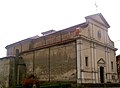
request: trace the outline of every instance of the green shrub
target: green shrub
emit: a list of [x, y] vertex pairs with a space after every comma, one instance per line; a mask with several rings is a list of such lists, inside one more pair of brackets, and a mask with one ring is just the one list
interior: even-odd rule
[[22, 88], [22, 84], [19, 84], [18, 86], [17, 84], [15, 88]]
[[69, 83], [52, 83], [48, 84], [45, 84], [40, 86], [40, 88], [70, 88], [71, 86], [71, 84]]

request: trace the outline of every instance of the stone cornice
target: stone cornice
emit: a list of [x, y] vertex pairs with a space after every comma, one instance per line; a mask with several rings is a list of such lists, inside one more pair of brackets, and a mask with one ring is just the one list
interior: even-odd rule
[[106, 47], [115, 51], [117, 50], [117, 49], [113, 47], [106, 43], [106, 44], [94, 39], [95, 38], [89, 38], [83, 35], [79, 35], [81, 36], [77, 36], [76, 38], [81, 38], [86, 40], [90, 42], [92, 42], [101, 46]]

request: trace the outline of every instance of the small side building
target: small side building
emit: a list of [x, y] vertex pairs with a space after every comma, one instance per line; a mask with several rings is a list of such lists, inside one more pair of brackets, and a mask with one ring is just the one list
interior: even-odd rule
[[[9, 79], [13, 76], [10, 76], [10, 73], [13, 74], [12, 71], [12, 67], [10, 67], [10, 63], [13, 59], [15, 57], [2, 57], [4, 58], [0, 58], [0, 87], [2, 88], [6, 87], [6, 88], [10, 86], [9, 83], [11, 80]], [[14, 66], [13, 65], [13, 67], [14, 67]], [[13, 83], [14, 83], [14, 82], [13, 81]]]
[[119, 82], [120, 84], [120, 55], [118, 55], [116, 56], [117, 66], [117, 70]]
[[0, 59], [0, 88], [10, 88], [8, 87], [13, 88], [15, 88], [16, 84], [21, 84], [21, 81], [26, 77], [25, 72], [26, 74], [25, 70], [26, 72], [25, 68], [26, 70], [26, 66], [22, 58], [18, 56], [9, 56], [1, 58]]

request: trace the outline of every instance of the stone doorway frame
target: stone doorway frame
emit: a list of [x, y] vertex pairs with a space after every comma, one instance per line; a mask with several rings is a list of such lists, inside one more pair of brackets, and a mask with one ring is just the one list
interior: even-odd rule
[[[101, 58], [97, 61], [97, 66], [98, 66], [98, 81], [99, 83], [105, 83], [105, 78], [107, 78], [105, 77], [105, 65], [106, 65], [106, 63], [105, 60], [103, 58]], [[100, 72], [102, 71], [103, 73]], [[101, 78], [101, 77], [103, 77]], [[102, 71], [103, 70], [103, 71]], [[103, 79], [102, 79], [103, 78]]]

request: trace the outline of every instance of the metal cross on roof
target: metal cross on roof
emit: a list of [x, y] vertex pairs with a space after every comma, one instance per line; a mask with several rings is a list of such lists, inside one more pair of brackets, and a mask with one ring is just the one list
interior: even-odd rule
[[95, 4], [94, 4], [96, 8], [96, 14], [98, 11], [98, 6], [95, 0]]

